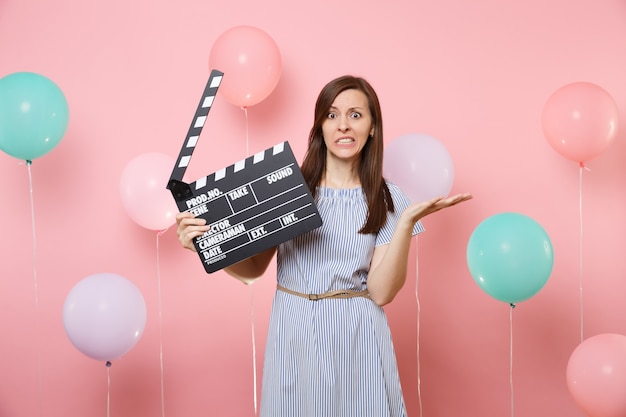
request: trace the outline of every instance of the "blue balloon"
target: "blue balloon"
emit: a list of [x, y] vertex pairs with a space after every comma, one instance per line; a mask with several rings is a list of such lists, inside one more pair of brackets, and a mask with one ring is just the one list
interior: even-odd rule
[[68, 103], [63, 93], [57, 85], [45, 76], [30, 72], [17, 72], [0, 78], [0, 149], [9, 155], [19, 159], [30, 161], [46, 154], [56, 147], [66, 132], [69, 116]]
[[536, 221], [529, 217], [518, 213], [500, 213], [486, 219], [477, 226], [470, 237], [467, 248], [467, 262], [471, 275], [480, 288], [495, 299], [512, 304], [529, 299], [542, 289], [551, 274], [554, 261], [552, 244], [547, 233]]

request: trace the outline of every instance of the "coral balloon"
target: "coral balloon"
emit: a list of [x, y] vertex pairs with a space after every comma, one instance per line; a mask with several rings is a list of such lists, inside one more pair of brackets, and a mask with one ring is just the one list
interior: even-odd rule
[[46, 154], [56, 147], [66, 132], [69, 116], [68, 104], [63, 93], [55, 83], [43, 75], [30, 72], [18, 72], [6, 76], [0, 79], [0, 149], [9, 155], [22, 160], [31, 161]]
[[564, 86], [554, 92], [545, 104], [542, 115], [542, 126], [545, 137], [551, 146], [560, 154], [566, 158], [582, 164], [600, 155], [614, 142], [617, 132], [619, 116], [617, 105], [609, 93], [597, 85], [587, 82], [576, 82]]
[[153, 152], [139, 155], [130, 161], [123, 170], [120, 179], [120, 195], [122, 203], [130, 218], [139, 225], [150, 230], [162, 231], [174, 224], [176, 215], [179, 211], [171, 194], [166, 188], [171, 172], [175, 164], [175, 159], [165, 154]]
[[567, 383], [568, 389], [577, 406], [589, 417], [626, 417], [626, 336], [619, 334], [600, 334], [587, 339], [577, 346], [571, 355], [567, 367]]
[[436, 197], [448, 195], [452, 187], [454, 176], [454, 167], [452, 159], [444, 145], [436, 139], [428, 135], [411, 133], [398, 137], [386, 145], [384, 153], [384, 176], [389, 180], [399, 186], [412, 202], [419, 202], [429, 200]]
[[209, 57], [209, 67], [224, 72], [224, 79], [220, 87], [219, 94], [224, 96], [231, 104], [244, 108], [257, 104], [269, 96], [276, 86], [280, 77], [282, 67], [280, 51], [273, 39], [264, 31], [255, 27], [247, 26], [238, 26], [230, 29], [220, 35], [213, 45]]
[[118, 359], [133, 348], [140, 338], [145, 327], [147, 313], [144, 299], [138, 288], [128, 279], [119, 275], [110, 273], [101, 273], [89, 276], [83, 279], [74, 286], [66, 297], [63, 309], [63, 322], [66, 333], [71, 342], [80, 352], [93, 359], [107, 361]]
[[511, 304], [529, 299], [542, 289], [551, 274], [553, 263], [553, 251], [550, 239], [544, 229], [534, 220], [527, 216], [516, 213], [500, 213], [483, 220], [475, 229], [469, 239], [466, 253], [469, 270], [474, 280], [486, 293], [494, 298]]

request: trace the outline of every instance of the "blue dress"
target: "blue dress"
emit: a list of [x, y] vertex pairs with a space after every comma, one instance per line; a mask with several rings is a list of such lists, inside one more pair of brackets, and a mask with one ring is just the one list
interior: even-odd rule
[[[274, 296], [266, 346], [260, 412], [260, 417], [405, 417], [406, 413], [391, 334], [383, 308], [367, 298], [327, 299], [313, 301], [278, 290]], [[307, 294], [347, 289], [357, 291], [365, 290], [369, 267], [375, 247], [389, 243], [399, 216], [410, 203], [407, 197], [395, 185], [388, 183], [395, 207], [395, 213], [388, 213], [386, 225], [376, 234], [358, 234], [367, 213], [367, 205], [361, 188], [343, 189], [318, 188], [317, 204], [323, 223], [321, 227], [280, 245], [277, 254], [277, 283], [288, 289]], [[419, 221], [414, 228], [413, 234], [424, 231]]]

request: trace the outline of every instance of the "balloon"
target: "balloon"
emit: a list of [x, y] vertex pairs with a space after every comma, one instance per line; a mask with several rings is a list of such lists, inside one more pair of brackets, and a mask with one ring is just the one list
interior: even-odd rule
[[489, 295], [498, 300], [512, 304], [529, 299], [537, 293], [546, 283], [551, 273], [553, 265], [553, 251], [550, 239], [544, 229], [534, 220], [524, 215], [516, 213], [501, 213], [492, 216], [482, 221], [473, 232], [468, 242], [466, 255], [470, 273], [477, 284]]
[[139, 155], [128, 162], [122, 173], [120, 180], [120, 195], [122, 203], [130, 218], [139, 225], [150, 230], [162, 231], [174, 224], [176, 215], [179, 211], [170, 191], [166, 187], [176, 160], [162, 153], [152, 152]]
[[209, 57], [209, 67], [224, 72], [224, 78], [219, 91], [231, 104], [244, 108], [257, 104], [266, 98], [274, 89], [278, 82], [281, 72], [281, 58], [279, 49], [273, 39], [264, 31], [255, 27], [247, 26], [238, 26], [230, 29], [220, 35], [213, 45]]
[[593, 83], [585, 82], [576, 82], [564, 86], [554, 92], [545, 104], [542, 115], [542, 126], [544, 134], [551, 146], [559, 153], [566, 158], [582, 164], [598, 156], [613, 143], [616, 136], [619, 117], [617, 105], [608, 92]]
[[68, 104], [64, 95], [57, 85], [45, 76], [30, 72], [18, 72], [6, 76], [0, 79], [0, 149], [9, 155], [19, 159], [30, 161], [46, 154], [55, 148], [65, 134], [68, 122], [69, 114]]
[[63, 322], [66, 333], [71, 342], [80, 352], [93, 359], [108, 361], [117, 359], [132, 349], [141, 337], [145, 326], [146, 318], [146, 307], [144, 299], [138, 288], [129, 280], [119, 275], [111, 273], [99, 273], [84, 278], [73, 287], [66, 298], [63, 309]]
[[566, 375], [568, 389], [577, 406], [589, 417], [621, 417], [626, 416], [626, 336], [619, 334], [600, 334], [587, 339], [577, 346], [569, 358]]
[[436, 197], [448, 195], [453, 184], [454, 172], [453, 161], [444, 145], [436, 139], [428, 135], [411, 133], [398, 137], [386, 145], [384, 155], [384, 176], [390, 181], [399, 186], [412, 202], [419, 202], [429, 200]]

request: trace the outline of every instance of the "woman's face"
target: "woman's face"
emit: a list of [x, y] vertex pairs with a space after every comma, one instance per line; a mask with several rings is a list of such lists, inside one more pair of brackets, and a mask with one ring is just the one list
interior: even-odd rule
[[322, 124], [322, 131], [327, 150], [327, 158], [334, 158], [346, 161], [354, 161], [360, 159], [360, 154], [368, 139], [373, 133], [372, 117], [369, 110], [369, 105], [367, 97], [361, 90], [349, 89], [340, 93], [335, 99], [328, 112], [327, 117]]

